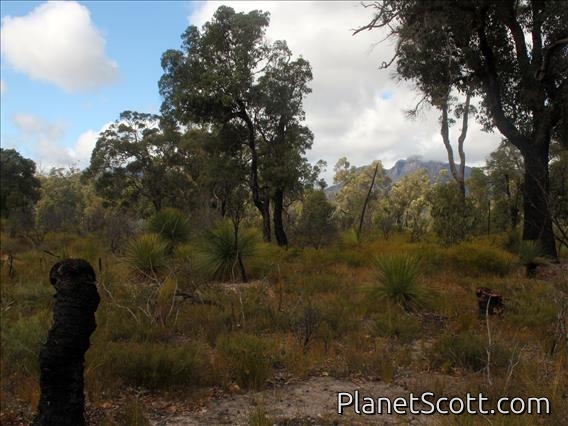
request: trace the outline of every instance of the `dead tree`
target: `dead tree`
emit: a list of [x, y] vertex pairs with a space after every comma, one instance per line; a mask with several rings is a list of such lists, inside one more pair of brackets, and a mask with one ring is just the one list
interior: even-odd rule
[[44, 426], [78, 426], [85, 425], [84, 408], [85, 404], [84, 391], [84, 356], [90, 345], [90, 337], [96, 328], [95, 313], [100, 301], [96, 286], [96, 276], [92, 267], [87, 261], [80, 259], [68, 259], [56, 263], [52, 268], [49, 275], [50, 283], [56, 288], [53, 319], [53, 323], [39, 356], [41, 393], [37, 413], [32, 424]]

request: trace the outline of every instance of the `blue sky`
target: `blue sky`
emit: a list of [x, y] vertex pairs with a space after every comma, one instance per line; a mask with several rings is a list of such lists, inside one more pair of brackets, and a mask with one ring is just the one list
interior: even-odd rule
[[[158, 113], [161, 100], [158, 92], [157, 83], [161, 75], [160, 56], [166, 49], [179, 47], [180, 35], [188, 25], [187, 17], [198, 3], [178, 2], [165, 3], [165, 7], [157, 7], [153, 2], [139, 2], [133, 7], [133, 2], [81, 2], [88, 10], [93, 25], [105, 39], [105, 56], [117, 64], [115, 79], [90, 88], [68, 91], [48, 81], [31, 78], [28, 74], [16, 69], [2, 54], [2, 146], [18, 148], [23, 155], [34, 158], [43, 167], [54, 165], [65, 165], [66, 155], [54, 156], [63, 160], [63, 164], [50, 164], [52, 159], [41, 155], [33, 139], [41, 129], [23, 130], [21, 120], [18, 127], [13, 118], [23, 114], [37, 118], [47, 127], [52, 124], [52, 137], [58, 135], [58, 140], [53, 142], [53, 149], [59, 146], [72, 147], [83, 133], [90, 130], [97, 131], [106, 123], [114, 121], [123, 110], [131, 110]], [[19, 2], [2, 1], [3, 28], [7, 15], [14, 18], [25, 16], [42, 5], [42, 2]], [[84, 158], [76, 158], [78, 164], [85, 166]]]
[[[161, 101], [157, 84], [162, 72], [159, 59], [166, 49], [179, 48], [181, 35], [190, 23], [200, 26], [210, 19], [221, 2], [133, 2], [46, 2], [2, 1], [1, 124], [1, 143], [3, 148], [15, 148], [26, 157], [34, 159], [42, 171], [48, 171], [50, 167], [87, 166], [98, 132], [116, 119], [123, 110], [158, 113]], [[256, 9], [269, 10], [272, 22], [266, 34], [271, 40], [285, 39], [294, 53], [309, 60], [313, 69], [312, 93], [305, 101], [306, 123], [315, 134], [314, 146], [307, 156], [310, 161], [325, 160], [329, 163], [326, 177], [330, 182], [334, 163], [346, 155], [352, 164], [363, 165], [379, 158], [388, 168], [398, 159], [421, 154], [425, 159], [446, 160], [446, 155], [440, 136], [436, 111], [426, 111], [417, 121], [408, 121], [403, 110], [413, 107], [418, 97], [410, 85], [392, 82], [391, 71], [379, 71], [378, 64], [392, 55], [392, 45], [382, 43], [373, 47], [382, 37], [379, 32], [365, 32], [353, 38], [351, 30], [369, 19], [371, 14], [357, 2], [232, 2], [228, 5], [241, 12]], [[499, 135], [486, 135], [473, 123], [466, 144], [469, 164], [482, 164], [485, 157], [498, 145]]]

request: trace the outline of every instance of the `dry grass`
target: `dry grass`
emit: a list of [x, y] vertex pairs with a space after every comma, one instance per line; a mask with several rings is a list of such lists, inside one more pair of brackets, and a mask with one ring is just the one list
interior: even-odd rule
[[[241, 388], [262, 389], [280, 377], [303, 379], [315, 374], [399, 383], [416, 392], [431, 391], [440, 394], [483, 391], [488, 397], [515, 396], [547, 396], [554, 412], [544, 420], [550, 424], [565, 424], [564, 409], [568, 387], [568, 345], [561, 332], [567, 323], [568, 292], [564, 274], [540, 272], [537, 279], [525, 279], [521, 267], [513, 267], [510, 256], [493, 241], [480, 240], [453, 248], [445, 248], [432, 243], [410, 244], [401, 235], [352, 245], [348, 239], [326, 249], [279, 249], [265, 246], [250, 262], [251, 279], [261, 284], [224, 286], [192, 282], [191, 268], [171, 267], [165, 276], [144, 285], [130, 273], [129, 265], [102, 249], [95, 238], [80, 239], [59, 235], [47, 238], [53, 247], [64, 241], [68, 253], [96, 262], [102, 257], [102, 272], [97, 273], [102, 302], [97, 313], [98, 328], [93, 336], [86, 366], [86, 387], [89, 404], [100, 406], [132, 391], [131, 385], [155, 394], [170, 391], [183, 392], [212, 386], [228, 389], [236, 382]], [[3, 235], [1, 244], [12, 246], [17, 259], [14, 278], [2, 265], [2, 422], [8, 424], [18, 418], [28, 420], [38, 400], [37, 354], [50, 323], [52, 290], [46, 277], [54, 258]], [[422, 267], [421, 288], [430, 300], [419, 312], [407, 312], [394, 302], [374, 297], [369, 289], [376, 285], [373, 269], [377, 258], [407, 253], [420, 257]], [[490, 318], [489, 326], [477, 317], [475, 287], [492, 287], [505, 297], [506, 310], [502, 317]], [[117, 415], [102, 416], [98, 424], [120, 424], [121, 420], [145, 423], [145, 407], [132, 398]], [[269, 407], [249, 411], [252, 424], [263, 424], [270, 416]], [[453, 416], [443, 420], [447, 424], [481, 424], [485, 419]], [[534, 417], [515, 417], [516, 424], [534, 424]], [[192, 298], [176, 297], [176, 288], [193, 294]], [[507, 424], [507, 419], [495, 415], [491, 424]]]

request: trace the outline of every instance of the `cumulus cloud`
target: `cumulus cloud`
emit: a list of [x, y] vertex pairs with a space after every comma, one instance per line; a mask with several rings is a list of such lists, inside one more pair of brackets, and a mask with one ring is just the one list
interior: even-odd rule
[[[301, 55], [311, 63], [313, 71], [312, 92], [305, 100], [306, 122], [314, 133], [314, 144], [308, 156], [311, 162], [322, 158], [328, 162], [327, 181], [331, 182], [333, 166], [339, 157], [347, 156], [353, 165], [365, 165], [378, 158], [388, 168], [398, 159], [420, 154], [426, 159], [447, 161], [447, 155], [441, 140], [437, 110], [428, 110], [415, 120], [409, 120], [403, 111], [414, 107], [419, 97], [409, 84], [392, 81], [392, 71], [379, 70], [379, 64], [392, 58], [394, 46], [391, 40], [379, 43], [385, 36], [379, 31], [365, 31], [353, 37], [352, 30], [367, 23], [371, 17], [371, 11], [362, 7], [359, 2], [264, 2], [254, 1], [242, 2], [233, 1], [225, 3], [239, 12], [257, 9], [271, 12], [271, 21], [266, 35], [272, 40], [285, 39], [295, 55]], [[470, 131], [465, 145], [468, 164], [479, 164], [498, 144], [500, 136], [483, 133], [475, 123], [470, 123]], [[223, 2], [203, 2], [188, 19], [189, 24], [200, 26], [212, 18], [214, 12]]]
[[116, 79], [119, 66], [105, 55], [105, 40], [91, 21], [89, 10], [85, 6], [73, 1], [59, 2], [46, 2], [38, 6], [27, 15], [18, 17], [6, 16], [2, 18], [1, 37], [2, 54], [10, 66], [24, 73], [32, 79], [50, 82], [69, 92], [93, 90]]
[[66, 145], [64, 140], [66, 125], [62, 121], [52, 122], [35, 115], [21, 113], [12, 115], [10, 119], [18, 133], [6, 140], [6, 145], [25, 152], [33, 159], [42, 159], [37, 168], [46, 171], [54, 167], [73, 167], [84, 168], [89, 165], [91, 154], [100, 133], [106, 130], [111, 123], [107, 123], [98, 131], [90, 129], [82, 133], [70, 146]]

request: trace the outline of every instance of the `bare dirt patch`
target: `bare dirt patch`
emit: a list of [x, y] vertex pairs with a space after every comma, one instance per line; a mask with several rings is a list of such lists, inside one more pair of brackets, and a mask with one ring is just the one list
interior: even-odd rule
[[351, 380], [344, 380], [327, 377], [313, 377], [305, 381], [298, 381], [276, 386], [260, 392], [225, 394], [213, 399], [205, 406], [194, 411], [171, 414], [162, 412], [149, 414], [153, 425], [187, 426], [210, 425], [249, 425], [252, 413], [264, 411], [273, 424], [284, 425], [387, 425], [398, 424], [427, 425], [434, 424], [434, 418], [430, 416], [405, 415], [369, 415], [365, 416], [356, 414], [351, 407], [346, 410], [344, 415], [337, 414], [337, 393], [342, 392], [353, 392], [358, 389], [361, 399], [366, 395], [373, 398], [388, 397], [392, 400], [397, 397], [408, 397], [409, 391], [400, 386], [377, 381]]

